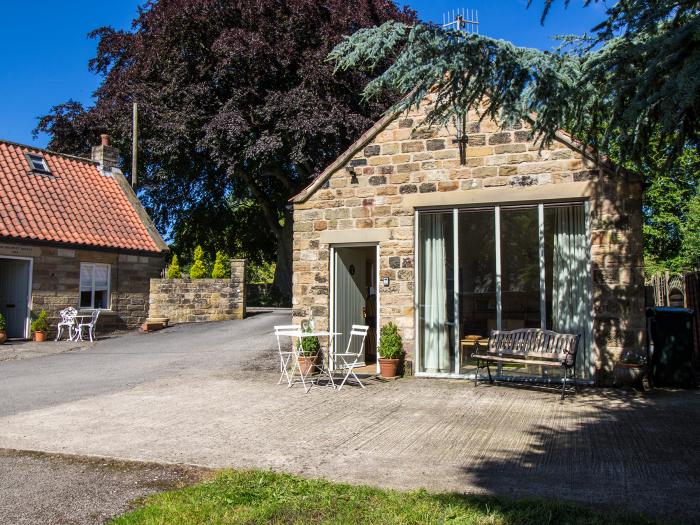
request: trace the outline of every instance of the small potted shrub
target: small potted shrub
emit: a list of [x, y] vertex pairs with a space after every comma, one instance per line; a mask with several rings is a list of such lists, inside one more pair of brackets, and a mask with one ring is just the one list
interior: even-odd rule
[[31, 329], [34, 333], [34, 340], [38, 342], [45, 342], [49, 328], [46, 311], [42, 309], [35, 320], [31, 324]]
[[[305, 376], [316, 372], [315, 366], [318, 361], [318, 359], [320, 352], [320, 343], [317, 337], [302, 337], [299, 344], [301, 351], [298, 359], [301, 374]], [[302, 332], [314, 332], [313, 321], [304, 321], [302, 324]]]
[[378, 352], [379, 356], [380, 372], [381, 376], [389, 378], [396, 377], [399, 366], [404, 354], [402, 340], [397, 327], [393, 322], [389, 322], [381, 328]]
[[616, 385], [619, 386], [636, 388], [640, 390], [645, 390], [650, 387], [648, 375], [647, 360], [646, 355], [642, 355], [635, 352], [628, 352], [622, 354], [620, 361], [615, 364], [613, 370]]
[[7, 329], [6, 320], [2, 313], [0, 313], [0, 344], [2, 344], [7, 340], [6, 329]]

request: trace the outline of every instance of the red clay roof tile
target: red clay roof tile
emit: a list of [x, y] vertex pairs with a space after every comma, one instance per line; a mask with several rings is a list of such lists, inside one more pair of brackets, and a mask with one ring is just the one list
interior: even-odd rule
[[[136, 210], [114, 178], [101, 173], [96, 163], [88, 160], [65, 156], [14, 144], [0, 141], [0, 236], [25, 240], [47, 241], [89, 246], [158, 253], [162, 251], [148, 231]], [[52, 175], [43, 175], [32, 172], [25, 156], [27, 152], [39, 154], [45, 159]]]

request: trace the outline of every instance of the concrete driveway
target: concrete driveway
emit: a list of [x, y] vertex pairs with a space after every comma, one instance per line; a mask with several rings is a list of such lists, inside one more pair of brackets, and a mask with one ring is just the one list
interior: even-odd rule
[[685, 521], [700, 520], [700, 404], [700, 393], [693, 391], [657, 391], [647, 395], [593, 389], [561, 402], [555, 392], [512, 386], [479, 385], [461, 381], [406, 379], [394, 382], [369, 381], [365, 390], [316, 388], [306, 395], [302, 389], [276, 385], [272, 325], [286, 321], [282, 314], [264, 314], [239, 322], [180, 327], [149, 336], [134, 335], [100, 343], [90, 350], [25, 361], [0, 363], [0, 447], [200, 466], [269, 468], [338, 480], [398, 488], [420, 488], [572, 500], [597, 508], [625, 508]]

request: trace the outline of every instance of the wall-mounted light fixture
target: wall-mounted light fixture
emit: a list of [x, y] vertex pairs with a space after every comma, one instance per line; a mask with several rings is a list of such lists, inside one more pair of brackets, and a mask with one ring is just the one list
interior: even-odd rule
[[346, 169], [347, 169], [351, 177], [350, 183], [353, 184], [357, 184], [359, 183], [356, 172], [354, 166], [350, 165], [348, 165]]

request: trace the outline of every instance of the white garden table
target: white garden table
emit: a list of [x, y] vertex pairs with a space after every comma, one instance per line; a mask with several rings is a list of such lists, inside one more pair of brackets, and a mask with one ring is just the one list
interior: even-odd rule
[[[335, 389], [335, 384], [330, 363], [330, 354], [333, 338], [338, 335], [343, 335], [339, 332], [321, 331], [317, 331], [307, 332], [301, 331], [296, 335], [301, 339], [307, 337], [311, 337], [328, 338], [328, 342], [325, 353], [321, 348], [321, 358], [320, 363], [317, 362], [309, 371], [306, 375], [301, 374], [301, 370], [298, 359], [303, 355], [299, 352], [295, 352], [295, 361], [291, 378], [293, 384], [293, 376], [296, 369], [299, 369], [301, 380], [307, 394], [310, 391], [311, 387], [318, 384], [318, 381], [322, 375], [326, 375], [330, 381], [329, 385]], [[308, 377], [314, 369], [318, 370], [319, 374], [317, 378]]]

